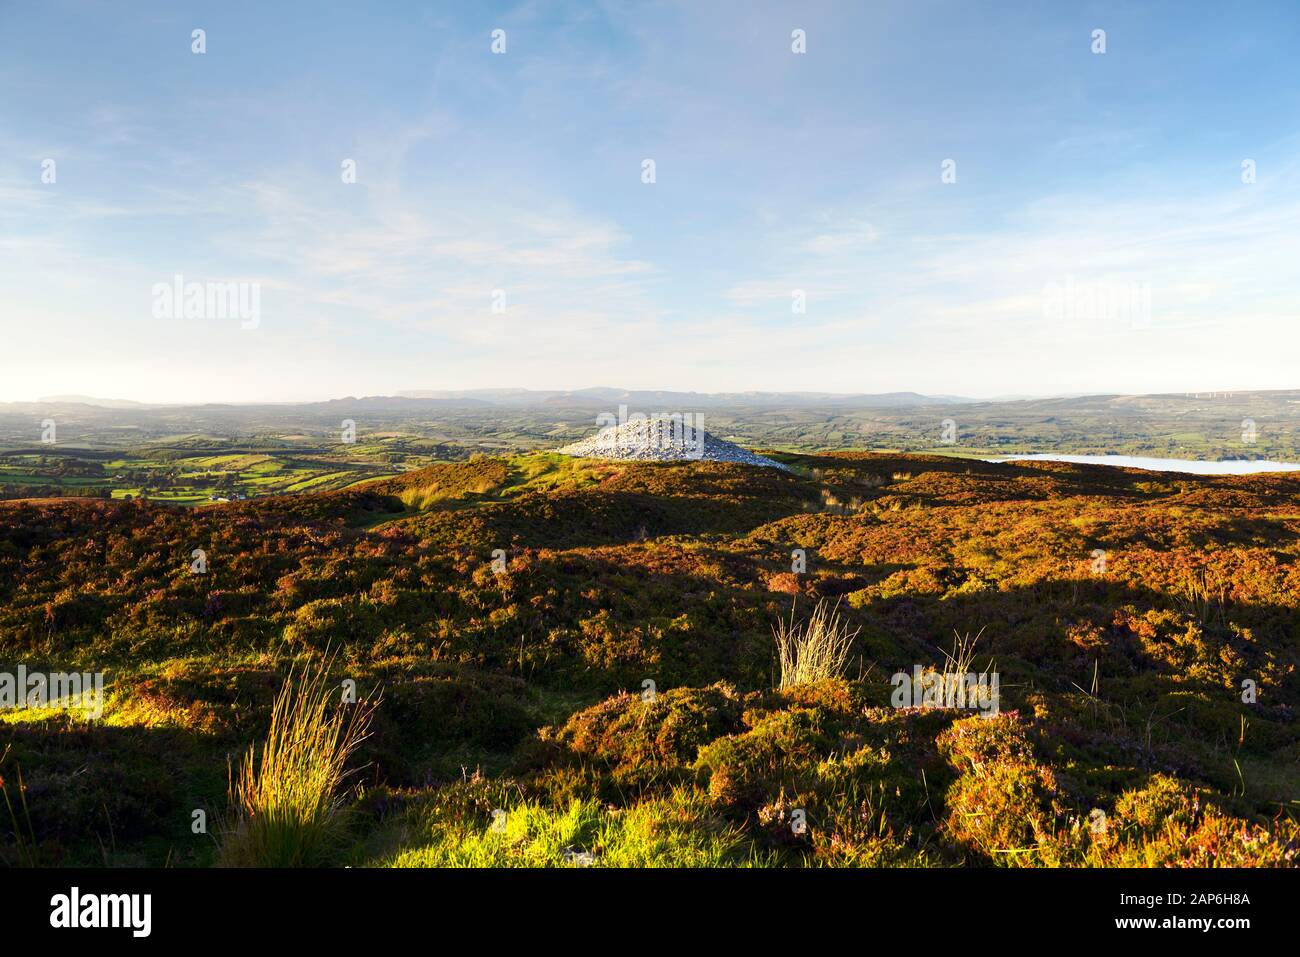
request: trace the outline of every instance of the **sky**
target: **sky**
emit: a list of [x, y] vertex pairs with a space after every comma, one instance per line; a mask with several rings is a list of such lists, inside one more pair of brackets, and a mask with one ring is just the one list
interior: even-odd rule
[[[90, 2], [0, 0], [0, 402], [73, 394], [162, 402], [289, 401], [483, 387], [890, 392], [976, 396], [1300, 388], [1300, 3], [1260, 2], [727, 2]], [[231, 316], [205, 296], [232, 283], [249, 309]], [[202, 294], [190, 311], [167, 295], [177, 282]]]

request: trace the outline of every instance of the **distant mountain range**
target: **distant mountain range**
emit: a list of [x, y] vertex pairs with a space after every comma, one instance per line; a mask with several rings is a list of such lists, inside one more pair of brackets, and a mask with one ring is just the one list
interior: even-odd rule
[[423, 390], [398, 392], [396, 397], [450, 401], [474, 400], [491, 404], [519, 407], [552, 406], [556, 407], [615, 406], [622, 404], [642, 410], [761, 406], [772, 407], [813, 406], [819, 407], [838, 406], [893, 408], [962, 403], [974, 400], [953, 396], [929, 396], [913, 392], [898, 392], [874, 394], [847, 394], [812, 392], [758, 392], [707, 393], [658, 390], [628, 390], [604, 387], [596, 387], [578, 390], [558, 391], [514, 389], [491, 389], [456, 391]]
[[320, 401], [272, 403], [147, 403], [130, 400], [79, 395], [51, 395], [30, 403], [0, 403], [13, 406], [81, 405], [107, 409], [135, 409], [292, 406], [297, 407], [318, 407], [334, 405], [364, 406], [397, 409], [423, 407], [614, 408], [623, 403], [634, 411], [685, 410], [715, 407], [817, 407], [900, 408], [973, 402], [978, 400], [954, 396], [931, 396], [913, 392], [870, 394], [849, 394], [810, 392], [764, 392], [710, 393], [657, 390], [631, 390], [599, 387], [573, 390], [485, 389], [457, 390], [411, 390], [383, 396], [343, 397]]
[[340, 408], [400, 412], [440, 409], [590, 410], [615, 412], [624, 404], [630, 412], [650, 413], [660, 411], [822, 409], [838, 412], [848, 410], [906, 410], [959, 405], [986, 409], [1005, 405], [1021, 411], [1082, 410], [1096, 411], [1108, 407], [1116, 412], [1155, 407], [1186, 411], [1206, 403], [1250, 401], [1293, 405], [1300, 400], [1300, 391], [1259, 391], [1140, 394], [1100, 394], [1080, 393], [1041, 397], [1012, 395], [981, 399], [950, 395], [928, 395], [909, 391], [880, 393], [776, 392], [758, 391], [713, 393], [661, 390], [632, 390], [598, 387], [574, 390], [486, 389], [456, 390], [409, 390], [381, 396], [349, 396], [320, 401], [243, 403], [154, 403], [79, 395], [54, 395], [31, 402], [0, 403], [0, 409], [14, 414], [58, 406], [76, 406], [118, 411], [247, 410], [295, 410], [303, 412], [332, 412]]
[[[59, 395], [39, 398], [34, 404], [74, 404], [87, 405], [111, 409], [137, 409], [155, 407], [148, 403], [119, 399], [107, 399], [81, 395]], [[23, 404], [21, 403], [6, 403], [10, 404]]]

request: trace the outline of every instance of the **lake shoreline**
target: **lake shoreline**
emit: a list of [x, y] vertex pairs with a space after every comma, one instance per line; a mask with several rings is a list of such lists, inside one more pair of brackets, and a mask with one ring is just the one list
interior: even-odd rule
[[1061, 462], [1071, 464], [1092, 464], [1159, 472], [1170, 472], [1211, 476], [1222, 475], [1240, 475], [1300, 471], [1300, 463], [1278, 462], [1267, 460], [1231, 460], [1211, 461], [1123, 455], [1095, 455], [1036, 453], [989, 458], [983, 461], [1002, 464], [1015, 462], [1038, 461]]

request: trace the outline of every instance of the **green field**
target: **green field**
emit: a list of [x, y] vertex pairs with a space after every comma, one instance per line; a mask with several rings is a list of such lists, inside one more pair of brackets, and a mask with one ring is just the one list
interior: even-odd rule
[[[144, 446], [110, 459], [83, 458], [77, 449], [60, 450], [57, 454], [0, 453], [0, 494], [5, 498], [68, 496], [121, 499], [145, 498], [180, 505], [198, 505], [288, 493], [337, 490], [362, 481], [399, 473], [405, 469], [378, 463], [365, 454], [309, 455], [273, 448], [264, 451], [221, 454], [177, 455], [175, 449]], [[407, 468], [429, 464], [430, 460], [420, 456]]]

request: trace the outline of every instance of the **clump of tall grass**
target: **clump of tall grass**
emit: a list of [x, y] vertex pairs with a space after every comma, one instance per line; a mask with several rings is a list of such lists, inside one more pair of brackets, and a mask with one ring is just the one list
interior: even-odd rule
[[982, 711], [988, 704], [995, 704], [998, 693], [998, 676], [994, 673], [990, 692], [985, 682], [995, 665], [992, 658], [982, 673], [977, 676], [973, 669], [977, 644], [985, 631], [982, 626], [978, 633], [961, 635], [954, 630], [954, 638], [951, 652], [940, 650], [945, 659], [941, 670], [937, 669], [940, 704], [946, 707], [980, 707]]
[[274, 703], [267, 737], [260, 747], [251, 745], [237, 772], [232, 768], [229, 789], [234, 818], [223, 830], [217, 861], [226, 866], [296, 867], [321, 865], [336, 846], [342, 829], [342, 786], [350, 773], [345, 765], [366, 737], [377, 699], [343, 705], [337, 685], [328, 682], [328, 662], [315, 671], [290, 672]]
[[946, 660], [943, 665], [942, 674], [945, 679], [954, 676], [960, 677], [972, 673], [972, 668], [975, 656], [975, 647], [982, 636], [985, 629], [981, 627], [978, 633], [972, 636], [968, 631], [964, 636], [954, 630], [953, 634], [954, 638], [951, 652], [940, 649]]
[[781, 672], [780, 687], [785, 688], [840, 676], [844, 673], [854, 640], [861, 628], [850, 628], [850, 622], [839, 613], [839, 601], [833, 607], [821, 599], [806, 622], [796, 623], [793, 605], [789, 620], [779, 619], [773, 630], [777, 646]]
[[850, 514], [858, 511], [862, 506], [862, 500], [855, 496], [846, 501], [842, 500], [827, 488], [821, 488], [820, 493], [823, 511], [839, 514]]
[[1222, 622], [1226, 622], [1226, 608], [1229, 603], [1228, 596], [1228, 585], [1218, 576], [1212, 576], [1203, 568], [1199, 568], [1184, 576], [1179, 597], [1185, 610], [1196, 617], [1204, 624], [1210, 624], [1216, 617]]

